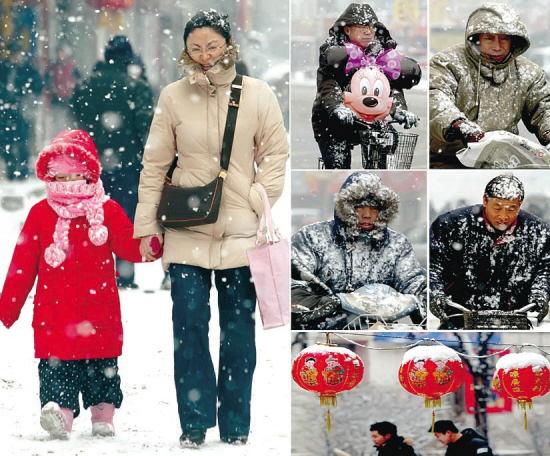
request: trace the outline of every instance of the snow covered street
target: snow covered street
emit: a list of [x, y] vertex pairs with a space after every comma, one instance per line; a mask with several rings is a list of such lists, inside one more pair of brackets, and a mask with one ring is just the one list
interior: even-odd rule
[[[27, 300], [20, 318], [9, 331], [0, 324], [0, 452], [1, 456], [93, 455], [129, 454], [133, 455], [172, 454], [197, 454], [197, 450], [181, 449], [178, 442], [180, 430], [173, 379], [171, 301], [169, 291], [158, 291], [163, 275], [160, 262], [136, 266], [136, 281], [141, 287], [137, 290], [125, 290], [120, 292], [124, 331], [124, 348], [119, 363], [124, 399], [121, 409], [115, 413], [116, 436], [112, 438], [91, 437], [90, 410], [83, 410], [74, 423], [72, 435], [69, 441], [50, 440], [48, 433], [41, 428], [39, 422], [40, 409], [38, 375], [38, 360], [34, 359], [32, 327], [32, 296]], [[208, 431], [205, 444], [200, 450], [201, 455], [259, 455], [290, 455], [290, 382], [288, 358], [290, 347], [289, 327], [280, 328], [264, 331], [258, 314], [256, 336], [258, 358], [253, 385], [251, 430], [247, 446], [233, 446], [220, 442], [217, 428]], [[19, 230], [31, 204], [44, 197], [40, 194], [41, 182], [31, 179], [21, 184], [3, 183], [0, 187], [0, 196], [11, 195], [22, 204], [21, 210], [0, 210], [3, 234], [0, 243], [0, 275], [3, 282]], [[217, 365], [219, 334], [216, 305], [213, 305], [210, 336], [214, 365]], [[284, 197], [276, 211], [286, 210], [288, 206]], [[214, 287], [211, 302], [218, 302]]]

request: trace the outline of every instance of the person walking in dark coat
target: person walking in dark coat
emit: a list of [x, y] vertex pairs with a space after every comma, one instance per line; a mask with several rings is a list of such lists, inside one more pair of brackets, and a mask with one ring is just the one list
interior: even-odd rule
[[420, 265], [409, 241], [404, 235], [389, 229], [387, 225], [398, 215], [399, 196], [382, 182], [378, 175], [368, 172], [357, 172], [350, 175], [343, 184], [335, 199], [334, 219], [315, 223], [302, 227], [292, 238], [292, 329], [326, 329], [326, 316], [338, 310], [339, 303], [335, 293], [350, 293], [368, 284], [386, 284], [400, 293], [416, 295], [421, 305], [411, 316], [415, 323], [420, 323], [426, 313], [425, 309], [427, 280], [425, 271]]
[[[132, 221], [134, 217], [138, 198], [138, 188], [142, 157], [146, 139], [153, 116], [154, 106], [152, 90], [143, 78], [136, 78], [128, 72], [128, 65], [133, 62], [134, 55], [131, 44], [125, 36], [115, 36], [108, 43], [105, 49], [105, 61], [97, 61], [91, 76], [77, 85], [71, 101], [74, 116], [79, 127], [89, 132], [97, 146], [103, 170], [101, 177], [107, 194], [122, 206]], [[117, 260], [118, 286], [135, 288], [133, 264]]]
[[2, 109], [0, 117], [0, 155], [6, 163], [6, 177], [10, 180], [27, 178], [29, 171], [29, 155], [31, 132], [31, 126], [25, 117], [25, 97], [36, 96], [42, 91], [43, 83], [41, 76], [18, 41], [14, 41], [9, 48], [9, 60], [0, 62], [0, 105]]
[[420, 66], [412, 59], [403, 56], [395, 50], [397, 44], [383, 23], [379, 22], [374, 10], [367, 4], [351, 3], [329, 30], [329, 37], [320, 48], [319, 67], [317, 73], [317, 94], [313, 106], [312, 121], [315, 138], [319, 146], [325, 167], [329, 169], [351, 169], [351, 152], [354, 146], [359, 144], [359, 133], [354, 124], [356, 117], [352, 109], [345, 105], [342, 94], [349, 84], [353, 75], [359, 68], [369, 65], [378, 66], [388, 76], [395, 106], [391, 113], [394, 119], [408, 128], [417, 125], [418, 117], [408, 111], [402, 89], [410, 89], [419, 82], [421, 74]]
[[548, 303], [550, 296], [550, 226], [538, 217], [520, 209], [524, 196], [524, 186], [518, 178], [510, 174], [503, 174], [492, 179], [486, 186], [483, 198], [483, 204], [459, 208], [441, 215], [432, 223], [430, 234], [430, 310], [441, 322], [441, 329], [464, 328], [464, 318], [460, 315], [449, 318], [449, 314], [457, 314], [456, 304], [474, 311], [496, 310], [507, 311], [519, 310], [531, 305], [530, 310], [538, 312], [539, 324], [548, 313]]
[[371, 437], [379, 456], [417, 456], [409, 440], [397, 435], [397, 428], [395, 424], [387, 421], [384, 421], [375, 423], [370, 426]]
[[[489, 445], [488, 440], [478, 432], [470, 428], [465, 429], [460, 432], [451, 420], [440, 420], [435, 422], [433, 432], [436, 439], [447, 446], [447, 450], [444, 456], [475, 456], [479, 455], [488, 456], [493, 456], [493, 452]], [[432, 432], [431, 426], [428, 432]]]

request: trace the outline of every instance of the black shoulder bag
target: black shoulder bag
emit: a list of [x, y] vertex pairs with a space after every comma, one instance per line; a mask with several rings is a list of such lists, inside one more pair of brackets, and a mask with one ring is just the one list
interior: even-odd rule
[[221, 169], [217, 177], [207, 185], [189, 188], [180, 187], [172, 184], [171, 179], [177, 164], [177, 155], [166, 176], [157, 212], [157, 221], [164, 228], [181, 228], [209, 224], [216, 222], [218, 217], [224, 178], [226, 177], [230, 159], [242, 86], [242, 75], [237, 75], [231, 85], [231, 91], [226, 122], [221, 151]]

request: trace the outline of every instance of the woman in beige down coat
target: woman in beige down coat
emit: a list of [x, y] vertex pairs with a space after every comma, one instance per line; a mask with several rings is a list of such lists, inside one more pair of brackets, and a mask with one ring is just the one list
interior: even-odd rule
[[[242, 91], [229, 167], [224, 184], [218, 220], [212, 224], [164, 232], [163, 266], [170, 272], [173, 313], [175, 382], [182, 433], [180, 443], [184, 446], [199, 446], [204, 444], [206, 429], [216, 426], [216, 407], [221, 440], [229, 443], [247, 443], [250, 423], [250, 404], [252, 377], [255, 365], [254, 316], [256, 299], [246, 252], [254, 247], [263, 205], [257, 184], [263, 185], [272, 205], [282, 193], [288, 152], [288, 143], [281, 112], [274, 94], [265, 82], [243, 76]], [[227, 113], [231, 83], [236, 75], [235, 62], [238, 58], [238, 47], [233, 42], [227, 17], [211, 10], [197, 13], [187, 24], [184, 33], [185, 48], [180, 55], [179, 66], [184, 78], [164, 88], [160, 96], [145, 150], [139, 188], [139, 199], [135, 219], [135, 236], [142, 239], [142, 254], [148, 258], [152, 255], [150, 239], [163, 231], [155, 221], [164, 178], [177, 152], [179, 158], [171, 182], [182, 187], [202, 186], [213, 180], [220, 172], [220, 154]], [[217, 382], [209, 351], [208, 324], [210, 317], [209, 299], [212, 271], [217, 289], [220, 320], [220, 358]]]

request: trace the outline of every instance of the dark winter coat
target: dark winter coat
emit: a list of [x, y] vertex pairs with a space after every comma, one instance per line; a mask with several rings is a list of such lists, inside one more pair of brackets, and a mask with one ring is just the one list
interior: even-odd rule
[[375, 447], [379, 456], [417, 456], [413, 448], [403, 437], [399, 436], [393, 436], [388, 440], [386, 441], [384, 445]]
[[[327, 134], [340, 132], [341, 136], [346, 136], [349, 140], [358, 143], [358, 138], [349, 137], [357, 134], [351, 126], [347, 132], [339, 120], [332, 115], [336, 108], [344, 106], [342, 92], [347, 88], [355, 71], [346, 74], [345, 69], [348, 58], [344, 45], [350, 39], [344, 32], [344, 26], [373, 24], [377, 31], [375, 38], [364, 51], [366, 55], [377, 56], [385, 50], [397, 48], [397, 44], [390, 35], [388, 30], [378, 19], [370, 5], [351, 3], [336, 21], [329, 31], [329, 37], [320, 48], [319, 67], [317, 73], [317, 94], [314, 102], [312, 120], [314, 133], [316, 138]], [[407, 109], [400, 79], [394, 81], [390, 79], [395, 108]]]
[[[550, 129], [550, 87], [544, 70], [521, 55], [530, 47], [529, 33], [517, 14], [510, 5], [493, 3], [481, 6], [470, 15], [466, 28], [465, 42], [438, 53], [430, 60], [430, 166], [435, 167], [462, 167], [454, 154], [464, 147], [461, 141], [456, 141], [451, 135], [450, 127], [458, 119], [469, 119], [475, 122], [485, 131], [505, 130], [518, 134], [518, 123], [522, 120], [529, 131], [535, 134], [540, 139], [542, 134]], [[480, 54], [478, 39], [480, 33], [506, 34], [512, 36], [512, 46], [509, 54], [502, 62], [496, 63]]]
[[0, 117], [0, 128], [2, 132], [0, 143], [6, 143], [13, 142], [17, 137], [16, 132], [22, 128], [21, 124], [26, 124], [23, 114], [23, 98], [29, 95], [38, 95], [42, 92], [43, 83], [39, 73], [35, 67], [29, 62], [17, 64], [6, 61], [0, 63], [0, 105], [2, 109]]
[[430, 245], [430, 288], [432, 297], [443, 294], [449, 296], [454, 302], [475, 310], [505, 310], [518, 309], [527, 305], [532, 297], [537, 295], [548, 301], [550, 294], [550, 226], [539, 218], [521, 209], [517, 219], [517, 224], [513, 232], [503, 235], [497, 231], [490, 232], [484, 220], [482, 204], [454, 210], [441, 215], [431, 224]]
[[[398, 196], [394, 191], [383, 185], [381, 180], [377, 175], [369, 173], [355, 173], [349, 176], [336, 196], [334, 220], [314, 223], [301, 228], [292, 238], [292, 277], [294, 286], [304, 286], [309, 279], [308, 274], [314, 274], [335, 293], [347, 293], [368, 284], [377, 283], [389, 285], [401, 293], [421, 296], [426, 290], [426, 272], [420, 265], [409, 242], [405, 236], [388, 228], [387, 224], [394, 219], [398, 211]], [[358, 226], [358, 220], [354, 210], [357, 205], [377, 206], [380, 211], [374, 227], [371, 231], [361, 230]]]
[[444, 456], [475, 456], [479, 455], [486, 456], [493, 456], [493, 453], [488, 443], [488, 440], [479, 433], [473, 429], [468, 428], [461, 431], [462, 435], [456, 442], [448, 444], [447, 450]]
[[[91, 76], [78, 84], [71, 100], [71, 105], [78, 127], [90, 133], [96, 145], [102, 166], [102, 178], [107, 193], [118, 201], [129, 214], [133, 215], [137, 201], [137, 191], [145, 142], [154, 113], [154, 103], [151, 89], [144, 80], [134, 78], [128, 74], [127, 65], [119, 62], [107, 63], [99, 61], [95, 66]], [[112, 188], [122, 187], [122, 192], [114, 194]], [[114, 186], [112, 180], [117, 181]]]
[[88, 234], [88, 222], [85, 216], [72, 219], [69, 234], [69, 248], [66, 259], [61, 267], [53, 268], [44, 261], [44, 250], [50, 245], [58, 217], [45, 199], [31, 209], [18, 240], [0, 298], [0, 320], [8, 329], [17, 320], [37, 277], [33, 322], [35, 345], [35, 357], [43, 359], [54, 357], [64, 360], [116, 357], [121, 355], [123, 334], [119, 298], [116, 282], [113, 254], [126, 261], [137, 262], [143, 261], [139, 251], [140, 239], [133, 239], [133, 226], [121, 207], [110, 198], [103, 205], [105, 219], [104, 223], [109, 233], [107, 242], [99, 247], [90, 242]]

